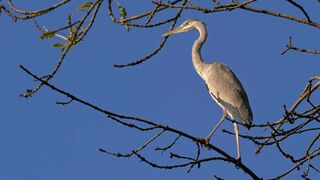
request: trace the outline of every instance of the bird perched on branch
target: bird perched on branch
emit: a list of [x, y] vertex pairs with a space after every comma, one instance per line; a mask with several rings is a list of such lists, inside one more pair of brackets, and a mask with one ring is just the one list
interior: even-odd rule
[[233, 120], [238, 119], [242, 123], [248, 128], [252, 127], [253, 116], [252, 112], [247, 95], [242, 85], [239, 80], [229, 67], [220, 62], [206, 63], [203, 60], [200, 53], [202, 46], [205, 42], [207, 37], [207, 32], [206, 27], [204, 23], [198, 20], [186, 20], [177, 28], [172, 30], [162, 36], [169, 36], [169, 35], [183, 32], [187, 32], [195, 29], [199, 31], [200, 34], [198, 38], [194, 43], [192, 49], [192, 61], [196, 71], [202, 78], [205, 82], [210, 95], [223, 110], [223, 114], [219, 122], [212, 130], [206, 138], [199, 138], [204, 144], [208, 144], [211, 138], [214, 133], [224, 120], [228, 117], [233, 121], [234, 129], [236, 137], [237, 149], [237, 159], [240, 160], [241, 158], [240, 152], [239, 135], [239, 129], [237, 123]]

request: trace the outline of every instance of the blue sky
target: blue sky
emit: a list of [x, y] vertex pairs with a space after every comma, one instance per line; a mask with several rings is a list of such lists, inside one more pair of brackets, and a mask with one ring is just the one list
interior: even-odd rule
[[[196, 168], [187, 174], [187, 169], [169, 170], [154, 169], [143, 163], [139, 162], [137, 158], [123, 159], [107, 156], [97, 150], [101, 147], [116, 152], [128, 152], [142, 144], [154, 134], [145, 134], [121, 126], [109, 120], [103, 115], [75, 102], [66, 106], [56, 105], [55, 101], [63, 101], [68, 99], [44, 87], [30, 99], [19, 98], [20, 93], [37, 85], [32, 79], [20, 70], [18, 66], [22, 64], [38, 75], [44, 75], [52, 70], [59, 56], [59, 49], [50, 46], [58, 40], [40, 41], [40, 35], [32, 21], [19, 21], [14, 23], [4, 15], [0, 16], [1, 30], [0, 36], [1, 62], [0, 78], [2, 83], [1, 93], [0, 150], [0, 179], [12, 180], [96, 179], [114, 178], [119, 179], [131, 178], [154, 179], [212, 179], [215, 174], [229, 179], [244, 179], [248, 177], [231, 165], [218, 162], [212, 162], [202, 165], [201, 169]], [[207, 92], [203, 81], [194, 70], [191, 59], [191, 46], [198, 35], [197, 31], [171, 36], [162, 51], [147, 62], [138, 66], [121, 69], [114, 68], [112, 64], [130, 62], [147, 54], [157, 47], [162, 39], [161, 35], [168, 30], [169, 25], [153, 29], [138, 29], [134, 28], [128, 33], [125, 28], [110, 21], [104, 4], [93, 28], [83, 42], [73, 49], [68, 55], [62, 67], [51, 83], [88, 101], [114, 112], [140, 117], [177, 128], [195, 136], [203, 137], [207, 135], [220, 118], [222, 112], [220, 108], [211, 98]], [[255, 123], [273, 122], [282, 117], [284, 103], [291, 106], [311, 76], [319, 74], [319, 56], [290, 51], [284, 56], [280, 55], [288, 41], [289, 36], [293, 36], [293, 43], [297, 46], [313, 49], [318, 47], [319, 38], [317, 29], [300, 24], [269, 16], [239, 10], [212, 14], [203, 14], [190, 11], [184, 12], [178, 24], [189, 18], [200, 19], [206, 23], [209, 35], [202, 51], [205, 62], [220, 61], [229, 66], [239, 78], [246, 89], [253, 111]], [[241, 140], [243, 162], [256, 171], [258, 175], [270, 177], [281, 173], [291, 167], [289, 161], [281, 157], [275, 149], [269, 148], [264, 150], [261, 155], [255, 156], [255, 144]], [[39, 23], [50, 29], [63, 24], [69, 10], [78, 6], [82, 2], [76, 2], [38, 19]], [[232, 124], [226, 121], [210, 141], [236, 157], [235, 138], [222, 133], [221, 129], [233, 130]], [[153, 152], [153, 148], [166, 144], [176, 137], [167, 134], [152, 145], [150, 150], [144, 151], [144, 155], [161, 164], [177, 162], [168, 158], [169, 153]], [[258, 7], [264, 7], [302, 16], [298, 10], [284, 2], [270, 1], [270, 4], [264, 3], [255, 4]], [[197, 153], [195, 144], [182, 139], [172, 151], [183, 154], [190, 155]], [[128, 16], [147, 9], [151, 6], [130, 2], [120, 1], [127, 8]], [[304, 4], [316, 22], [320, 14], [316, 10], [315, 3]], [[31, 9], [46, 7], [46, 3], [41, 4], [31, 1], [32, 6], [25, 2], [17, 5]], [[302, 139], [289, 143], [288, 149], [299, 152], [299, 144]], [[247, 134], [255, 133], [242, 128], [240, 132]], [[212, 153], [203, 148], [203, 155]], [[300, 173], [294, 173], [288, 179], [295, 177]], [[162, 13], [159, 18], [164, 17]]]

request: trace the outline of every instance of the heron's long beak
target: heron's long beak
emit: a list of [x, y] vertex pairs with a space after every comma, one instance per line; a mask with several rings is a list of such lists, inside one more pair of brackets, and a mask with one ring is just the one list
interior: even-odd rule
[[180, 30], [180, 28], [175, 28], [177, 29], [174, 29], [162, 35], [162, 37], [164, 37], [168, 36], [172, 34], [178, 33]]

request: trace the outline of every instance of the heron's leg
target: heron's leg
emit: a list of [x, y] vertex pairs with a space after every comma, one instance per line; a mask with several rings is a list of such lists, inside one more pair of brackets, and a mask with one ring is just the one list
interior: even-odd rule
[[234, 123], [234, 129], [236, 137], [237, 151], [237, 160], [240, 161], [241, 159], [240, 150], [239, 135], [239, 130], [238, 126], [234, 121], [233, 125]]
[[227, 113], [226, 110], [223, 110], [223, 114], [219, 122], [218, 123], [213, 129], [207, 137], [208, 138], [205, 138], [206, 143], [208, 144], [212, 136], [217, 129], [225, 119], [227, 117]]

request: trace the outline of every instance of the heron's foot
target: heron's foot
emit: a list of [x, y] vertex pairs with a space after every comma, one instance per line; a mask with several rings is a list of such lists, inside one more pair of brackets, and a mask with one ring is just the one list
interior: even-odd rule
[[237, 169], [239, 169], [241, 164], [242, 164], [241, 159], [241, 157], [238, 157], [236, 160], [235, 165]]
[[197, 139], [200, 143], [206, 147], [208, 146], [210, 139], [206, 138], [197, 138]]

